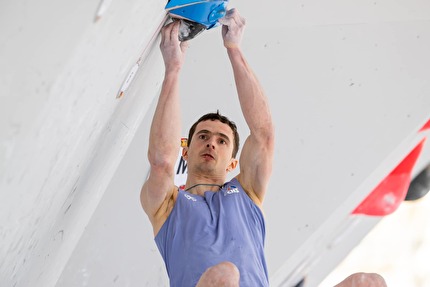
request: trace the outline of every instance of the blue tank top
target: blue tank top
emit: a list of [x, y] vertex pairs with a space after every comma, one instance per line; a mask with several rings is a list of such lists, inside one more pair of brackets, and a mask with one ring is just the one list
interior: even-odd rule
[[267, 268], [264, 255], [265, 223], [261, 210], [247, 195], [237, 180], [233, 179], [225, 184], [221, 190], [216, 192], [206, 191], [203, 196], [195, 195], [180, 189], [172, 211], [155, 238], [156, 243], [165, 263], [171, 287], [188, 287], [195, 286], [206, 269], [224, 261], [229, 261], [235, 264], [240, 272], [240, 287], [259, 286], [269, 286]]

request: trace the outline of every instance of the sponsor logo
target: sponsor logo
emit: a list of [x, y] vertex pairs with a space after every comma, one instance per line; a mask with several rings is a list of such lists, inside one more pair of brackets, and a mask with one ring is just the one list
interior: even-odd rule
[[188, 198], [186, 199], [191, 200], [195, 202], [196, 200], [197, 202], [196, 198], [193, 197], [187, 194], [184, 194], [185, 198]]
[[235, 186], [231, 185], [232, 186], [228, 186], [224, 194], [224, 195], [228, 195], [236, 193], [239, 193], [239, 189]]

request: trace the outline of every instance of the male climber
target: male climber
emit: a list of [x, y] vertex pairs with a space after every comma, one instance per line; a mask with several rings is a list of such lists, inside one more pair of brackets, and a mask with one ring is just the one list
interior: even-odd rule
[[165, 262], [171, 286], [240, 286], [262, 286], [268, 286], [268, 274], [263, 249], [264, 245], [265, 227], [261, 208], [271, 172], [274, 146], [274, 129], [267, 99], [254, 74], [245, 59], [240, 47], [245, 21], [236, 10], [232, 8], [221, 21], [223, 40], [233, 69], [239, 100], [244, 117], [250, 129], [250, 134], [244, 144], [240, 158], [240, 173], [230, 182], [225, 182], [228, 173], [237, 167], [238, 161], [235, 157], [239, 146], [239, 140], [235, 124], [217, 113], [207, 114], [191, 128], [187, 147], [183, 148], [182, 156], [187, 161], [188, 175], [184, 191], [174, 185], [174, 167], [178, 153], [181, 128], [179, 100], [179, 75], [184, 59], [187, 43], [178, 41], [179, 20], [163, 27], [160, 47], [165, 64], [165, 76], [152, 124], [150, 134], [148, 156], [151, 167], [150, 175], [141, 192], [141, 202], [152, 224], [156, 242]]
[[141, 203], [151, 222], [157, 246], [165, 262], [171, 286], [185, 287], [232, 286], [269, 286], [268, 275], [264, 253], [265, 224], [261, 209], [271, 173], [274, 147], [274, 129], [268, 101], [257, 79], [245, 59], [240, 47], [245, 21], [236, 10], [232, 9], [219, 21], [222, 25], [222, 36], [233, 71], [239, 100], [243, 115], [250, 130], [250, 134], [243, 145], [240, 157], [240, 173], [230, 181], [226, 182], [226, 178], [229, 172], [236, 168], [238, 162], [236, 155], [239, 148], [239, 137], [235, 124], [217, 112], [204, 115], [190, 128], [188, 139], [188, 146], [183, 149], [182, 156], [187, 161], [188, 175], [184, 190], [174, 186], [174, 167], [178, 153], [181, 128], [181, 122], [179, 102], [179, 76], [184, 60], [187, 44], [178, 40], [179, 21], [168, 24], [162, 30], [162, 38], [160, 46], [165, 65], [165, 75], [150, 131], [148, 157], [151, 167], [150, 176], [143, 186], [141, 193]]

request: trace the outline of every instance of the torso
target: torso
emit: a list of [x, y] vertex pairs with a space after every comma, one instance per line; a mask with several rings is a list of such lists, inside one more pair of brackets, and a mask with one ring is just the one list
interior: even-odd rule
[[176, 191], [171, 200], [172, 204], [166, 204], [166, 218], [160, 227], [155, 238], [166, 265], [173, 286], [192, 286], [203, 272], [209, 267], [224, 261], [230, 261], [237, 265], [241, 273], [241, 286], [251, 286], [249, 282], [259, 282], [257, 286], [267, 286], [267, 270], [264, 257], [263, 249], [265, 233], [264, 219], [261, 211], [257, 205], [247, 196], [237, 180], [232, 180], [219, 192], [206, 192], [204, 196], [195, 195], [182, 190]]

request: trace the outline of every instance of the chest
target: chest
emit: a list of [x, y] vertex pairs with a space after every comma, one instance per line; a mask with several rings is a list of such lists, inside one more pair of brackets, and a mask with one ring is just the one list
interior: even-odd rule
[[205, 240], [211, 242], [224, 238], [224, 240], [240, 240], [244, 237], [258, 237], [260, 238], [264, 236], [264, 222], [261, 215], [251, 200], [243, 192], [236, 188], [230, 188], [216, 192], [207, 192], [204, 197], [198, 196], [184, 192], [180, 192], [171, 216], [170, 228], [177, 235], [181, 235], [185, 238], [195, 241]]

